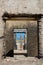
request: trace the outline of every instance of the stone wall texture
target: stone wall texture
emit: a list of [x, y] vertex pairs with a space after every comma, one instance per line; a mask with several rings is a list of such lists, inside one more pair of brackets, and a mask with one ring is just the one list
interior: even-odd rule
[[[12, 20], [7, 20], [6, 23], [6, 27], [4, 37], [5, 35], [5, 40], [4, 38], [5, 43], [4, 43], [6, 48], [5, 49], [5, 54], [7, 54], [10, 50], [15, 49], [15, 46], [14, 45], [16, 44], [16, 40], [14, 34], [14, 32], [13, 31], [17, 28], [21, 29], [19, 28], [23, 29], [26, 28], [27, 30], [27, 41], [28, 39], [27, 44], [27, 52], [28, 56], [32, 56], [30, 57], [34, 56], [32, 57], [37, 56], [38, 56], [38, 49], [37, 36], [37, 21], [35, 20], [31, 20], [30, 18], [30, 21], [28, 17], [27, 19], [23, 18], [25, 19], [20, 20], [22, 19]], [[25, 22], [25, 23], [24, 24], [24, 22]], [[33, 34], [34, 34], [34, 35], [33, 36]], [[18, 52], [19, 52], [19, 51], [18, 50]]]
[[[20, 13], [34, 14], [43, 14], [43, 0], [0, 0], [0, 37], [3, 36], [4, 32], [4, 26], [5, 24], [2, 19], [2, 16], [4, 12], [13, 13], [17, 14]], [[43, 18], [42, 18], [40, 23], [38, 24], [40, 24], [39, 28], [41, 25], [40, 32], [42, 33], [39, 34], [40, 38], [40, 45], [41, 49], [39, 50], [41, 50], [40, 55], [42, 55], [43, 57]], [[0, 39], [0, 59], [3, 54], [3, 39], [4, 38]]]

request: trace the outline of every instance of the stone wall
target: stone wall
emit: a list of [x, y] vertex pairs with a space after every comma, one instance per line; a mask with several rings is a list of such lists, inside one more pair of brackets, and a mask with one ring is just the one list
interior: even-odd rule
[[43, 56], [43, 19], [42, 17], [39, 24], [40, 28], [39, 26], [39, 33], [40, 31], [39, 35], [39, 39], [40, 45], [39, 44], [40, 48], [39, 51], [40, 49], [40, 56]]
[[[27, 46], [29, 47], [27, 49], [28, 51], [27, 53], [28, 53], [28, 56], [33, 56], [34, 57], [34, 56], [38, 56], [38, 43], [37, 43], [37, 21], [36, 20], [33, 20], [28, 18], [24, 18], [23, 20], [22, 18], [18, 18], [18, 19], [11, 19], [11, 20], [6, 20], [6, 28], [5, 28], [5, 33], [4, 36], [5, 36], [5, 47], [7, 48], [5, 49], [5, 54], [7, 54], [11, 50], [14, 48], [14, 45], [16, 42], [14, 42], [13, 31], [15, 28], [18, 28], [18, 29], [20, 28], [23, 29], [26, 28], [28, 33], [27, 33], [27, 39], [29, 40], [27, 41]], [[22, 19], [22, 20], [21, 19]]]
[[[29, 13], [37, 14], [35, 13], [40, 14], [38, 13], [43, 14], [43, 0], [0, 0], [0, 37], [3, 36], [4, 30], [4, 23], [2, 19], [2, 16], [5, 11], [7, 11], [9, 13], [16, 13], [14, 14], [22, 13], [26, 13], [31, 14]], [[3, 48], [3, 43], [2, 39], [4, 38], [0, 39], [0, 43], [1, 41], [0, 46], [0, 52], [1, 50], [0, 57], [1, 57], [3, 53], [2, 54]], [[43, 29], [42, 23], [43, 25], [43, 19], [40, 21], [42, 21], [41, 24], [41, 28]], [[43, 48], [43, 43], [42, 45], [43, 42], [42, 41], [40, 42]], [[43, 40], [43, 33], [40, 38], [42, 38]], [[43, 52], [43, 50], [41, 48], [42, 52]], [[42, 31], [43, 31], [43, 30], [42, 29]], [[43, 56], [43, 53], [42, 54]]]
[[[27, 33], [28, 37], [28, 56], [33, 57], [31, 56], [35, 57], [33, 56], [38, 56], [38, 47], [37, 34], [37, 21], [35, 21], [35, 23], [34, 21], [32, 25], [32, 23], [28, 23], [27, 27], [28, 25], [28, 35]], [[34, 25], [33, 26], [33, 24], [34, 24]]]

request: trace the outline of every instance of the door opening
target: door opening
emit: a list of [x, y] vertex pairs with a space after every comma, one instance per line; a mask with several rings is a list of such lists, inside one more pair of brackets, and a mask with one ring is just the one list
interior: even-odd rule
[[14, 29], [14, 37], [15, 41], [14, 46], [15, 44], [14, 49], [14, 54], [26, 54], [27, 52], [27, 29]]

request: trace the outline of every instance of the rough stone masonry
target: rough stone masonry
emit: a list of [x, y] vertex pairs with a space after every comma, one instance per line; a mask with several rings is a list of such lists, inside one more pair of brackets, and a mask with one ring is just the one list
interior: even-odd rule
[[[2, 19], [2, 16], [4, 13], [5, 12], [17, 14], [20, 13], [33, 14], [43, 14], [43, 0], [0, 0], [0, 60], [3, 54], [3, 50], [4, 52], [3, 47], [3, 40], [5, 39], [2, 38], [4, 33], [4, 25], [5, 25]], [[39, 37], [40, 41], [39, 39], [40, 45], [40, 55], [43, 56], [43, 18], [42, 16], [41, 21], [39, 24], [39, 32], [40, 30], [39, 35]]]

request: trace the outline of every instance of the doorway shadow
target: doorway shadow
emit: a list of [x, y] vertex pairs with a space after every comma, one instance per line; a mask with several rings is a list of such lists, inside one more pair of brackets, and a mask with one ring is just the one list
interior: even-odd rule
[[14, 57], [14, 53], [13, 50], [10, 50], [6, 55], [6, 57]]

